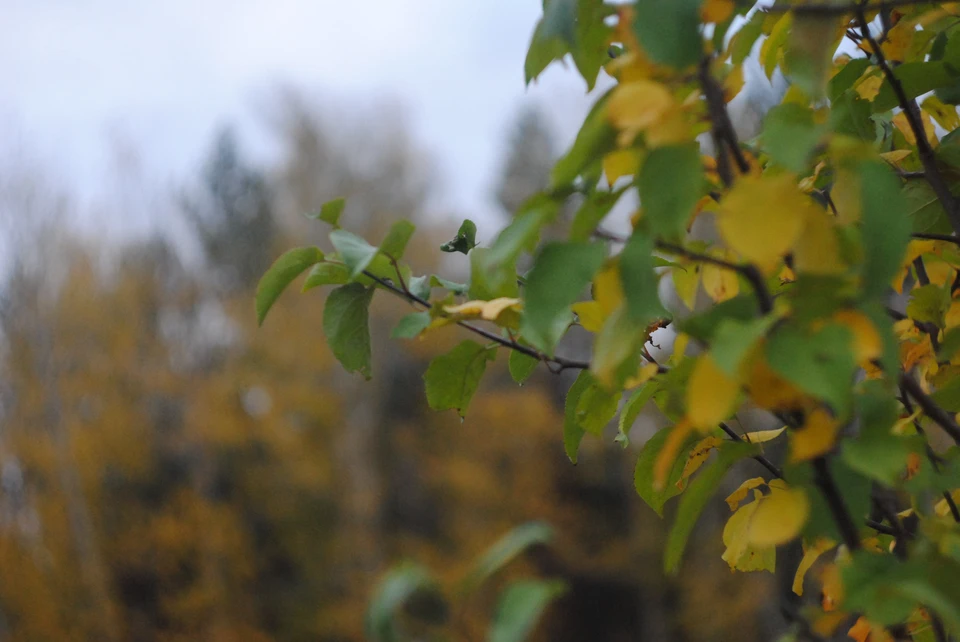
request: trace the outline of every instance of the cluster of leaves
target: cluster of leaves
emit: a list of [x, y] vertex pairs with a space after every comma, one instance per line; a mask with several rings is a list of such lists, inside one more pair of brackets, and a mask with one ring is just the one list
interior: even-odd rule
[[[723, 534], [726, 562], [737, 571], [774, 570], [777, 547], [800, 540], [804, 549], [794, 588], [801, 595], [809, 569], [816, 567], [821, 599], [809, 603], [802, 630], [828, 635], [844, 625], [855, 639], [945, 639], [960, 634], [960, 512], [957, 508], [960, 392], [960, 167], [960, 8], [951, 3], [888, 0], [884, 2], [778, 2], [760, 9], [728, 0], [643, 0], [614, 6], [597, 0], [547, 0], [525, 63], [528, 82], [569, 54], [590, 89], [603, 69], [616, 83], [597, 99], [570, 150], [556, 163], [548, 190], [531, 198], [492, 243], [477, 245], [475, 226], [468, 220], [443, 250], [467, 255], [470, 283], [454, 284], [433, 275], [413, 276], [401, 259], [414, 227], [401, 220], [377, 247], [339, 228], [340, 203], [327, 204], [318, 217], [332, 225], [333, 256], [305, 247], [286, 253], [264, 277], [256, 299], [260, 320], [285, 286], [309, 268], [305, 289], [334, 283], [323, 318], [331, 350], [347, 369], [371, 376], [367, 307], [377, 289], [392, 292], [421, 308], [401, 321], [393, 336], [412, 339], [442, 325], [459, 324], [484, 340], [466, 340], [430, 365], [424, 380], [431, 408], [465, 413], [489, 362], [506, 348], [513, 377], [522, 383], [537, 365], [581, 371], [567, 395], [562, 441], [572, 462], [586, 434], [599, 435], [618, 414], [621, 443], [640, 412], [651, 400], [672, 423], [644, 445], [636, 469], [637, 492], [659, 513], [672, 497], [680, 496], [664, 557], [666, 569], [675, 571], [699, 516], [733, 464], [753, 457], [767, 475], [746, 480], [727, 500], [732, 512]], [[767, 115], [757, 140], [738, 141], [727, 107], [744, 86], [743, 63], [754, 50], [768, 76], [779, 68], [792, 83], [784, 98]], [[767, 411], [784, 430], [741, 434], [726, 423], [746, 404]], [[628, 193], [640, 198], [628, 238], [603, 230], [603, 219]], [[591, 360], [583, 363], [555, 354], [573, 324], [595, 335]], [[540, 245], [540, 234], [574, 194], [582, 198], [566, 240]], [[654, 330], [670, 325], [678, 335], [669, 363], [656, 363], [645, 348]], [[657, 294], [666, 278], [694, 314], [672, 319]], [[687, 232], [698, 217], [716, 226], [716, 242], [689, 241]], [[764, 442], [786, 437], [786, 457], [778, 466], [763, 454]], [[711, 137], [716, 156], [701, 155], [700, 137]], [[518, 258], [532, 253], [533, 268], [518, 275]]]
[[[381, 579], [368, 608], [366, 619], [366, 636], [375, 642], [396, 642], [420, 635], [456, 628], [456, 613], [462, 613], [463, 606], [503, 568], [530, 547], [547, 544], [552, 537], [552, 530], [543, 523], [531, 522], [517, 527], [498, 540], [474, 562], [456, 589], [454, 607], [438, 582], [428, 569], [414, 562], [403, 563], [392, 569]], [[565, 590], [563, 584], [556, 580], [527, 579], [510, 582], [501, 592], [492, 616], [487, 640], [494, 642], [521, 642], [531, 633], [547, 606]]]

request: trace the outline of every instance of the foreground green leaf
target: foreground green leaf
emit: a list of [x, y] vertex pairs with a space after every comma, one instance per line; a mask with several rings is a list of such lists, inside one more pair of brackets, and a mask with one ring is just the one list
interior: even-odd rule
[[466, 339], [448, 353], [435, 358], [431, 363], [424, 376], [428, 405], [435, 410], [456, 410], [460, 416], [464, 417], [470, 402], [480, 383], [488, 362], [496, 358], [496, 348], [487, 347]]
[[302, 247], [287, 251], [276, 260], [259, 281], [255, 297], [255, 306], [258, 324], [262, 324], [271, 307], [290, 283], [306, 270], [324, 259], [324, 254], [316, 247]]
[[369, 328], [369, 306], [375, 290], [355, 282], [334, 289], [327, 298], [323, 315], [323, 329], [328, 344], [337, 359], [348, 372], [358, 372], [368, 379], [371, 375], [371, 344]]

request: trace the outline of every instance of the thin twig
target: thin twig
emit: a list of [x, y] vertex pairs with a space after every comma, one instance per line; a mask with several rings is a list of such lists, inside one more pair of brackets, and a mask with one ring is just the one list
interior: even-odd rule
[[960, 444], [960, 427], [952, 415], [941, 407], [928, 395], [922, 389], [916, 379], [908, 373], [902, 373], [900, 377], [900, 385], [918, 404], [925, 414], [942, 428], [956, 443]]
[[[923, 437], [925, 441], [925, 452], [935, 472], [939, 473], [941, 458], [933, 449], [926, 437], [926, 433], [918, 419], [914, 419], [913, 422], [915, 429], [919, 435]], [[942, 495], [948, 506], [955, 522], [960, 523], [960, 510], [949, 491], [943, 491]], [[901, 394], [900, 400], [909, 415], [914, 414], [914, 407], [909, 398], [902, 384], [900, 388]]]
[[956, 200], [951, 193], [937, 166], [934, 152], [927, 138], [919, 107], [915, 99], [908, 98], [901, 82], [887, 61], [877, 40], [871, 35], [865, 13], [864, 5], [858, 5], [855, 11], [863, 37], [869, 44], [877, 63], [891, 87], [915, 137], [918, 153], [925, 171], [925, 176], [945, 210], [955, 232], [960, 236], [960, 211]]
[[751, 264], [738, 264], [684, 248], [675, 244], [658, 241], [654, 245], [661, 251], [679, 255], [692, 260], [715, 265], [739, 273], [750, 282], [753, 289], [762, 313], [767, 314], [773, 310], [773, 299], [758, 268]]
[[[557, 372], [567, 369], [587, 370], [590, 366], [589, 362], [569, 359], [557, 356], [551, 357], [532, 348], [523, 345], [492, 332], [464, 321], [458, 321], [458, 325], [474, 333], [498, 344], [546, 363], [558, 366]], [[429, 309], [431, 305], [428, 301], [395, 285], [391, 282], [376, 276], [368, 271], [364, 271], [363, 274], [400, 297]]]
[[702, 88], [712, 126], [712, 134], [717, 153], [718, 173], [722, 181], [729, 187], [734, 180], [728, 164], [725, 152], [725, 148], [731, 153], [740, 172], [745, 175], [750, 168], [748, 163], [740, 148], [738, 139], [728, 112], [722, 89], [712, 75], [710, 69], [713, 56], [705, 56], [701, 61], [698, 71], [698, 78]]
[[[776, 478], [783, 479], [783, 473], [779, 468], [763, 455], [755, 455], [752, 458], [763, 466]], [[742, 436], [737, 433], [725, 423], [721, 422], [718, 426], [734, 441], [745, 442]]]
[[929, 5], [941, 4], [927, 0], [882, 0], [862, 5], [855, 4], [812, 3], [795, 5], [791, 4], [780, 4], [763, 8], [762, 11], [773, 13], [784, 13], [791, 12], [798, 14], [830, 16], [856, 13], [860, 11], [872, 11], [898, 7], [929, 4]]
[[913, 233], [911, 238], [922, 240], [932, 240], [949, 242], [955, 244], [960, 245], [960, 237], [952, 235], [929, 233]]
[[843, 540], [850, 552], [860, 548], [860, 538], [853, 520], [831, 473], [825, 457], [819, 457], [813, 460], [814, 476], [815, 483], [826, 501]]
[[[935, 353], [939, 351], [939, 329], [935, 324], [924, 322], [914, 322], [922, 331], [927, 333], [930, 339], [932, 348]], [[925, 268], [922, 257], [918, 256], [913, 262], [914, 269], [917, 275], [917, 280], [922, 287], [930, 284], [930, 280]]]

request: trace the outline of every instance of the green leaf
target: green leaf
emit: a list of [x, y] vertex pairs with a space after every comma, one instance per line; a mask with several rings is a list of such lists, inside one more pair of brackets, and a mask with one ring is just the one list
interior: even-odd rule
[[891, 281], [898, 271], [906, 251], [911, 232], [906, 203], [901, 193], [898, 179], [883, 162], [865, 162], [860, 165], [862, 217], [861, 234], [864, 249], [863, 284], [864, 296], [870, 298], [882, 296], [889, 291]]
[[691, 449], [703, 437], [698, 435], [692, 435], [687, 438], [679, 451], [679, 455], [673, 463], [663, 488], [657, 490], [654, 486], [654, 469], [656, 461], [663, 448], [672, 428], [662, 428], [645, 443], [637, 461], [634, 474], [634, 485], [640, 497], [662, 518], [663, 508], [668, 500], [682, 493], [687, 488], [687, 480], [680, 482], [682, 472]]
[[345, 207], [345, 198], [337, 198], [322, 205], [319, 212], [307, 215], [307, 217], [316, 220], [320, 220], [329, 224], [336, 228], [339, 227], [339, 219]]
[[330, 233], [330, 239], [350, 273], [351, 279], [356, 279], [370, 264], [378, 253], [378, 249], [370, 245], [363, 239], [341, 228]]
[[940, 347], [938, 353], [938, 360], [942, 362], [949, 362], [960, 350], [960, 327], [955, 327], [947, 331], [940, 343]]
[[872, 63], [868, 58], [856, 58], [851, 60], [838, 72], [828, 81], [828, 96], [831, 102], [835, 102], [843, 93], [852, 88], [855, 83]]
[[407, 245], [411, 237], [415, 230], [415, 226], [407, 220], [401, 220], [396, 222], [392, 225], [380, 247], [380, 251], [394, 260], [398, 261], [402, 258]]
[[586, 432], [599, 436], [607, 425], [613, 418], [618, 410], [621, 394], [619, 390], [611, 392], [595, 381], [583, 391], [578, 400], [576, 408], [577, 424]]
[[844, 440], [842, 454], [845, 463], [852, 469], [869, 478], [892, 487], [898, 486], [900, 477], [907, 465], [907, 458], [911, 450], [909, 440], [892, 435], [891, 430], [898, 417], [898, 405], [892, 392], [885, 389], [880, 381], [868, 381], [863, 383], [863, 393], [857, 396], [857, 407], [860, 424], [860, 431], [856, 439]]
[[302, 292], [306, 292], [314, 288], [326, 285], [340, 285], [348, 283], [350, 280], [349, 270], [342, 263], [330, 261], [323, 261], [314, 265], [308, 274], [302, 288]]
[[[938, 88], [949, 86], [956, 82], [956, 78], [944, 62], [906, 62], [894, 68], [894, 75], [900, 80], [907, 98], [911, 99]], [[898, 100], [888, 80], [885, 79], [878, 94], [873, 101], [873, 113], [888, 111], [898, 106]]]
[[872, 143], [876, 138], [876, 126], [871, 117], [871, 103], [861, 98], [855, 90], [848, 90], [839, 95], [832, 105], [830, 116], [830, 127], [835, 133], [848, 135]]
[[658, 292], [659, 277], [654, 270], [653, 252], [654, 246], [652, 237], [639, 228], [631, 235], [620, 256], [620, 274], [628, 312], [631, 319], [638, 324], [646, 324], [657, 318], [668, 316], [661, 303]]
[[488, 638], [488, 642], [522, 642], [533, 632], [543, 612], [552, 601], [564, 592], [564, 583], [557, 581], [524, 580], [509, 584], [499, 599]]
[[775, 317], [770, 315], [745, 322], [727, 318], [720, 321], [711, 343], [711, 356], [718, 367], [731, 376], [735, 376], [743, 360], [756, 343], [776, 321]]
[[766, 346], [766, 357], [771, 368], [777, 373], [798, 386], [802, 390], [827, 403], [842, 417], [847, 415], [851, 402], [851, 388], [856, 367], [852, 350], [853, 334], [846, 326], [830, 323], [815, 332], [807, 333], [788, 325], [778, 328], [768, 339]]
[[393, 330], [391, 336], [395, 339], [412, 339], [418, 336], [428, 327], [432, 320], [429, 311], [422, 311], [408, 314], [401, 318], [397, 325]]
[[537, 78], [549, 64], [562, 58], [576, 46], [577, 0], [545, 0], [544, 5], [544, 14], [535, 29], [528, 51], [524, 67], [526, 85]]
[[415, 563], [407, 562], [389, 571], [378, 584], [369, 605], [365, 618], [366, 637], [375, 642], [401, 642], [406, 639], [396, 621], [396, 613], [402, 608], [406, 610], [413, 606], [418, 615], [426, 615], [425, 620], [435, 624], [441, 624], [447, 620], [449, 609], [436, 581], [427, 569]]
[[635, 6], [635, 18], [633, 27], [640, 44], [653, 61], [677, 68], [684, 68], [698, 63], [702, 53], [702, 40], [699, 32], [701, 0], [672, 0], [668, 3], [657, 0], [638, 0]]
[[699, 149], [696, 144], [656, 147], [647, 157], [640, 172], [638, 183], [640, 198], [645, 220], [654, 236], [662, 236], [675, 241], [684, 233], [704, 189], [704, 173]]
[[580, 426], [577, 420], [577, 408], [581, 395], [593, 382], [593, 378], [588, 371], [582, 370], [566, 395], [563, 437], [565, 451], [568, 457], [573, 464], [577, 463], [579, 445], [585, 433], [584, 429]]
[[496, 359], [496, 348], [490, 348], [466, 339], [447, 354], [439, 356], [432, 361], [424, 376], [428, 403], [431, 408], [437, 411], [455, 409], [463, 417], [485, 371], [487, 362]]
[[665, 549], [664, 568], [669, 573], [675, 573], [678, 569], [688, 540], [706, 504], [718, 489], [725, 474], [734, 463], [757, 452], [755, 445], [738, 442], [724, 442], [717, 448], [718, 456], [714, 462], [705, 466], [690, 484], [679, 503], [675, 520], [669, 533]]
[[826, 132], [825, 128], [814, 123], [813, 110], [795, 103], [788, 103], [774, 107], [769, 111], [764, 121], [763, 137], [765, 148], [775, 162], [792, 171], [801, 172], [808, 170], [811, 156]]
[[618, 436], [617, 440], [625, 447], [629, 444], [629, 433], [636, 419], [651, 400], [658, 389], [658, 384], [650, 380], [640, 388], [633, 391], [625, 403], [621, 411], [618, 423]]
[[497, 237], [490, 248], [476, 248], [470, 253], [471, 271], [470, 296], [475, 299], [491, 300], [500, 297], [516, 297], [518, 293], [516, 265], [518, 259], [524, 251], [531, 251], [535, 248], [542, 227], [555, 213], [555, 203], [546, 203], [519, 214]]
[[611, 7], [604, 4], [603, 0], [577, 0], [576, 36], [574, 46], [571, 51], [575, 65], [587, 84], [587, 91], [593, 91], [602, 65], [609, 60], [608, 45], [610, 38], [611, 28], [603, 21], [611, 11]]
[[537, 257], [534, 266], [528, 275], [523, 294], [525, 302], [521, 330], [525, 339], [542, 351], [552, 355], [554, 348], [573, 318], [570, 307], [581, 295], [599, 269], [605, 257], [604, 245], [578, 242], [562, 243], [551, 243], [545, 246]]
[[795, 14], [790, 30], [789, 45], [785, 55], [785, 65], [790, 71], [790, 81], [814, 99], [823, 96], [835, 46], [833, 41], [836, 33], [836, 18], [831, 16], [820, 16], [813, 14]]
[[616, 131], [609, 122], [606, 112], [606, 105], [612, 92], [607, 91], [594, 105], [586, 117], [570, 150], [555, 164], [551, 176], [551, 182], [554, 187], [566, 186], [579, 176], [591, 165], [599, 165], [605, 152], [613, 149], [616, 137]]
[[749, 56], [752, 49], [757, 40], [763, 33], [763, 24], [766, 17], [765, 12], [757, 11], [751, 17], [733, 36], [729, 44], [729, 49], [732, 64], [739, 65]]
[[638, 353], [646, 337], [646, 325], [632, 321], [624, 307], [618, 307], [605, 321], [595, 340], [591, 362], [591, 373], [608, 388], [620, 390], [627, 378], [635, 374], [639, 366]]
[[451, 240], [440, 246], [440, 250], [447, 253], [453, 253], [458, 252], [466, 255], [477, 245], [476, 240], [477, 227], [471, 219], [465, 219], [462, 223], [455, 237]]
[[901, 191], [905, 200], [912, 231], [919, 233], [947, 233], [951, 231], [945, 211], [934, 190], [926, 180], [908, 180]]
[[323, 313], [323, 330], [328, 344], [334, 355], [348, 372], [359, 372], [368, 380], [371, 375], [371, 350], [368, 309], [375, 290], [355, 282], [334, 289], [327, 298]]
[[546, 544], [553, 539], [553, 529], [547, 524], [540, 522], [527, 522], [512, 529], [493, 544], [478, 558], [462, 581], [460, 589], [462, 593], [470, 593], [474, 591], [518, 556], [531, 547], [540, 544]]
[[588, 196], [577, 211], [571, 224], [569, 237], [571, 241], [588, 241], [598, 226], [614, 207], [628, 187], [624, 187], [611, 192], [603, 191], [595, 191]]
[[752, 295], [740, 295], [711, 307], [703, 312], [681, 320], [678, 325], [681, 331], [700, 341], [709, 344], [714, 343], [714, 336], [722, 321], [726, 319], [748, 323], [755, 317], [757, 308], [756, 301]]
[[508, 368], [512, 378], [517, 383], [521, 385], [532, 375], [539, 363], [538, 360], [515, 350], [510, 352], [508, 360]]
[[949, 289], [933, 284], [913, 288], [910, 293], [910, 299], [907, 305], [906, 312], [911, 319], [920, 322], [932, 323], [942, 329], [945, 324], [945, 316], [952, 302]]
[[323, 253], [317, 247], [302, 247], [287, 251], [276, 260], [261, 278], [258, 284], [255, 297], [255, 303], [258, 325], [261, 325], [270, 309], [288, 285], [308, 268], [324, 259]]

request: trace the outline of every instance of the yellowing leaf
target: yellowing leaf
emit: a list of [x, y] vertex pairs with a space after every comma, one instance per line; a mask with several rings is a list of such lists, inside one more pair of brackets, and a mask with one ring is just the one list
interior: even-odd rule
[[687, 386], [686, 395], [687, 416], [693, 426], [702, 430], [708, 430], [714, 428], [732, 412], [739, 393], [739, 382], [728, 375], [717, 366], [710, 354], [706, 353], [700, 356], [695, 365]]
[[912, 154], [912, 150], [893, 150], [895, 151], [886, 152], [879, 154], [881, 158], [890, 164], [898, 167], [900, 166], [900, 162]]
[[834, 542], [826, 538], [818, 538], [812, 546], [808, 546], [804, 541], [803, 546], [804, 553], [795, 575], [792, 587], [793, 592], [799, 596], [803, 596], [803, 585], [806, 574], [816, 561], [822, 554], [836, 546]]
[[603, 160], [603, 171], [609, 185], [613, 185], [620, 177], [635, 175], [639, 169], [639, 156], [637, 151], [633, 149], [620, 149], [606, 155]]
[[605, 319], [623, 304], [624, 298], [618, 263], [610, 263], [599, 272], [594, 278], [592, 291], [594, 300], [600, 305]]
[[795, 538], [800, 532], [807, 519], [809, 512], [809, 501], [804, 490], [799, 488], [791, 489], [781, 480], [772, 480], [769, 484], [770, 494], [758, 501], [759, 505], [750, 520], [745, 539], [756, 546], [774, 546], [783, 544]]
[[830, 612], [836, 610], [839, 605], [843, 602], [844, 594], [842, 580], [840, 570], [836, 562], [825, 565], [819, 576], [821, 584], [821, 606], [824, 611]]
[[657, 124], [666, 115], [676, 109], [676, 102], [667, 87], [660, 83], [645, 79], [639, 79], [628, 83], [620, 84], [613, 92], [607, 106], [608, 117], [614, 126], [626, 134], [621, 143], [628, 144], [636, 134], [640, 133]]
[[944, 318], [945, 328], [949, 330], [960, 325], [960, 300], [953, 300]]
[[865, 75], [860, 78], [854, 86], [855, 90], [861, 98], [868, 101], [872, 101], [878, 94], [883, 82], [883, 75], [877, 71], [872, 72], [868, 71]]
[[841, 258], [840, 244], [835, 231], [835, 218], [825, 212], [809, 207], [806, 217], [806, 221], [802, 232], [793, 249], [795, 271], [823, 275], [842, 274], [846, 268]]
[[658, 491], [663, 489], [671, 469], [675, 462], [686, 439], [693, 430], [693, 426], [685, 418], [671, 428], [662, 448], [654, 463], [653, 488]]
[[833, 187], [830, 194], [837, 212], [837, 224], [843, 226], [852, 225], [860, 220], [861, 212], [861, 205], [860, 198], [861, 188], [859, 175], [843, 168], [837, 171]]
[[724, 79], [722, 87], [725, 101], [729, 102], [740, 93], [745, 83], [743, 69], [742, 65], [737, 65], [732, 69]]
[[705, 292], [710, 298], [716, 302], [721, 302], [735, 297], [739, 292], [739, 280], [736, 272], [713, 264], [705, 264], [702, 268], [702, 284]]
[[758, 357], [749, 361], [750, 367], [747, 373], [747, 380], [745, 385], [754, 403], [763, 408], [772, 410], [796, 408], [803, 405], [808, 398], [802, 391], [773, 371], [762, 357]]
[[806, 461], [827, 453], [831, 450], [835, 443], [839, 427], [838, 422], [825, 411], [820, 408], [815, 408], [807, 414], [804, 426], [790, 434], [791, 449], [790, 456], [790, 462]]
[[909, 416], [899, 419], [893, 426], [891, 430], [892, 434], [899, 435], [912, 434], [912, 430], [908, 432], [908, 429], [913, 429], [913, 423], [922, 413], [922, 409], [917, 409]]
[[763, 443], [774, 439], [783, 434], [786, 428], [782, 427], [777, 429], [758, 431], [745, 433], [743, 436], [744, 440], [750, 443]]
[[810, 204], [807, 197], [798, 190], [791, 175], [782, 175], [774, 178], [746, 176], [742, 177], [722, 201], [717, 221], [720, 232], [726, 245], [768, 272], [774, 268], [779, 260], [794, 244], [802, 232]]
[[873, 323], [861, 312], [847, 309], [837, 312], [834, 316], [835, 321], [850, 328], [854, 336], [854, 355], [858, 363], [869, 361], [879, 358], [882, 353], [883, 345], [882, 338]]
[[584, 302], [579, 302], [571, 306], [572, 311], [576, 314], [582, 327], [590, 332], [596, 333], [600, 331], [604, 323], [605, 318], [603, 310], [599, 303], [595, 301], [588, 301]]
[[957, 112], [956, 106], [952, 105], [947, 105], [933, 94], [923, 101], [922, 105], [922, 109], [931, 115], [934, 120], [942, 127], [948, 131], [952, 131], [956, 129], [960, 128], [960, 117]]
[[881, 48], [888, 60], [898, 61], [903, 62], [907, 52], [912, 42], [916, 30], [916, 26], [912, 21], [902, 20], [887, 32], [887, 37], [881, 46]]
[[638, 387], [642, 385], [654, 377], [659, 371], [659, 366], [655, 363], [646, 363], [640, 367], [636, 375], [627, 379], [624, 385], [624, 389], [630, 389]]
[[676, 291], [679, 298], [688, 308], [693, 309], [700, 283], [701, 269], [699, 265], [685, 265], [685, 266], [673, 268], [670, 273]]
[[763, 545], [757, 545], [749, 540], [748, 535], [757, 511], [762, 504], [763, 498], [759, 491], [754, 491], [756, 500], [738, 509], [729, 519], [724, 529], [722, 538], [726, 549], [721, 558], [727, 562], [731, 569], [746, 572], [764, 570], [772, 572], [775, 570], [776, 552], [775, 546]]
[[450, 314], [465, 318], [479, 318], [491, 321], [497, 321], [501, 314], [507, 310], [512, 310], [517, 311], [522, 307], [522, 303], [520, 299], [506, 297], [502, 297], [488, 301], [476, 300], [457, 305], [443, 307], [444, 311]]
[[717, 436], [709, 436], [696, 444], [690, 453], [682, 471], [681, 476], [677, 483], [677, 487], [683, 489], [687, 479], [697, 471], [707, 459], [712, 451], [723, 443], [723, 439]]
[[726, 502], [730, 508], [731, 511], [735, 511], [742, 500], [745, 499], [750, 490], [754, 489], [762, 485], [766, 484], [766, 480], [761, 477], [755, 477], [744, 481], [737, 490], [732, 493], [726, 498]]
[[677, 365], [684, 357], [689, 343], [690, 337], [688, 334], [681, 332], [675, 337], [671, 356], [669, 360], [671, 365]]
[[701, 18], [704, 23], [721, 23], [726, 21], [732, 14], [734, 10], [734, 0], [705, 0], [701, 8]]
[[[917, 142], [916, 137], [904, 112], [901, 112], [893, 117], [892, 121], [895, 127], [902, 133], [908, 144], [916, 146]], [[936, 131], [929, 114], [925, 112], [921, 112], [921, 118], [927, 140], [933, 145], [937, 145]]]

